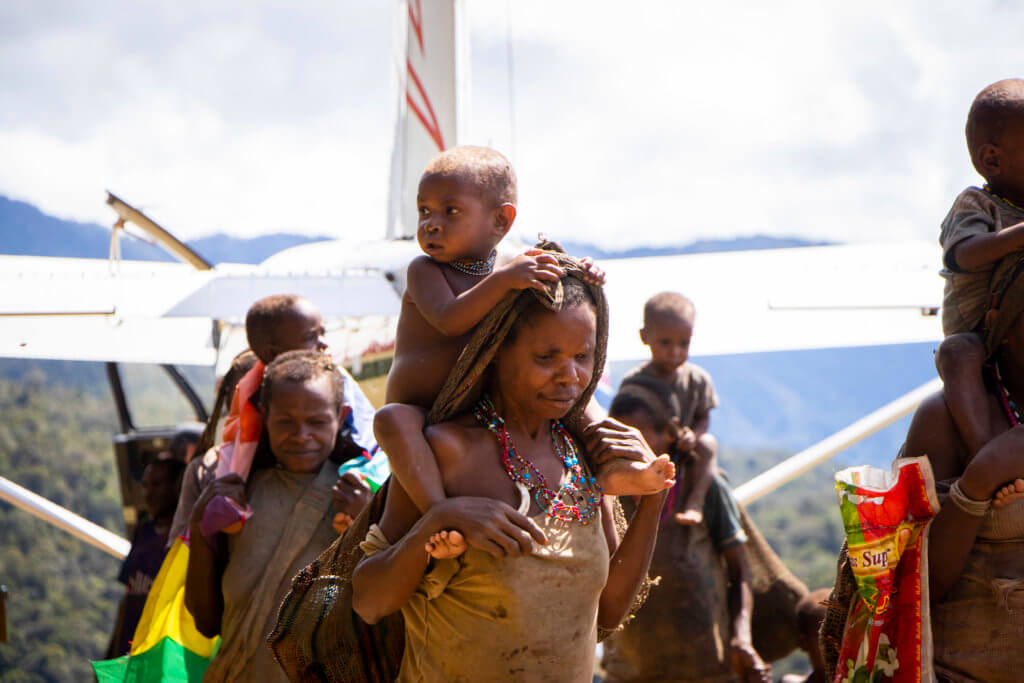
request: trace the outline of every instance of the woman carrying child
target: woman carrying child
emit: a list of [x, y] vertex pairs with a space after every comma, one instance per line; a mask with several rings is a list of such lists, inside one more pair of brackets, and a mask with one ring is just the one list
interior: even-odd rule
[[[314, 559], [338, 537], [332, 526], [331, 488], [336, 483], [338, 463], [332, 460], [343, 409], [343, 380], [331, 358], [321, 352], [304, 350], [283, 353], [267, 366], [259, 392], [264, 428], [247, 482], [234, 473], [217, 479], [205, 488], [193, 508], [189, 523], [192, 541], [188, 567], [185, 601], [201, 633], [222, 635], [220, 649], [208, 667], [204, 681], [288, 681], [284, 673], [273, 660], [264, 640], [275, 623], [277, 608], [291, 584], [291, 577]], [[201, 521], [207, 505], [218, 495], [229, 497], [241, 506], [250, 505], [255, 513], [239, 533], [206, 539], [201, 532]]]
[[[455, 417], [426, 429], [448, 497], [421, 514], [398, 481], [392, 480], [380, 524], [372, 526], [363, 547], [367, 555], [353, 574], [353, 607], [369, 623], [401, 609], [405, 622], [406, 645], [398, 681], [470, 680], [591, 681], [598, 628], [614, 629], [625, 617], [647, 572], [665, 494], [644, 496], [623, 539], [616, 534], [610, 499], [601, 496], [588, 469], [614, 457], [650, 462], [656, 458], [637, 431], [609, 420], [574, 436], [603, 367], [607, 334], [607, 314], [600, 288], [584, 285], [580, 269], [567, 268], [553, 303], [532, 292], [519, 294], [508, 324], [478, 330], [472, 341], [505, 337], [495, 352], [467, 368], [461, 361], [452, 374], [465, 380], [455, 392]], [[489, 539], [485, 550], [450, 541], [446, 529]], [[467, 396], [466, 385], [483, 385], [485, 394]]]

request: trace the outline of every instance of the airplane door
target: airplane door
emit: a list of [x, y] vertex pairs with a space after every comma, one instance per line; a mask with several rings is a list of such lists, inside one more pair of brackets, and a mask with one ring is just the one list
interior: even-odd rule
[[146, 467], [169, 449], [174, 438], [181, 431], [201, 432], [208, 417], [207, 409], [191, 382], [179, 369], [171, 365], [158, 366], [107, 362], [106, 371], [118, 416], [121, 432], [113, 436], [114, 455], [117, 465], [127, 537], [131, 539], [136, 524], [144, 512], [141, 479]]

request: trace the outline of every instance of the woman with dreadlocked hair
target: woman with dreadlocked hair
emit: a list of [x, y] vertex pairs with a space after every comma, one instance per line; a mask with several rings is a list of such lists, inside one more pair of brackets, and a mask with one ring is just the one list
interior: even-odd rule
[[651, 567], [651, 575], [661, 577], [650, 598], [625, 629], [614, 633], [606, 643], [603, 662], [608, 682], [769, 680], [770, 666], [764, 663], [753, 645], [751, 631], [752, 596], [749, 567], [743, 547], [747, 540], [735, 499], [721, 476], [716, 473], [705, 497], [703, 524], [682, 526], [673, 515], [683, 506], [693, 479], [690, 460], [680, 458], [676, 446], [679, 430], [677, 398], [669, 385], [656, 378], [638, 374], [622, 384], [610, 407], [609, 416], [639, 430], [654, 452], [672, 455], [680, 474], [664, 508]]
[[[184, 600], [200, 632], [208, 636], [221, 634], [221, 646], [206, 672], [205, 681], [287, 681], [285, 673], [276, 665], [264, 643], [276, 620], [276, 609], [291, 584], [291, 578], [338, 538], [332, 526], [331, 489], [337, 479], [337, 469], [344, 456], [335, 452], [339, 425], [344, 412], [343, 379], [332, 359], [320, 351], [283, 352], [267, 366], [259, 391], [259, 407], [265, 426], [246, 482], [236, 474], [224, 475], [205, 488], [193, 507], [189, 521], [191, 542]], [[205, 538], [200, 526], [206, 506], [217, 495], [227, 496], [240, 505], [249, 504], [256, 512], [239, 533]]]
[[[505, 680], [591, 682], [598, 628], [615, 629], [626, 616], [645, 577], [664, 497], [662, 492], [642, 497], [624, 537], [617, 536], [611, 500], [602, 494], [589, 470], [610, 458], [626, 457], [649, 463], [656, 459], [637, 431], [612, 421], [584, 429], [583, 411], [600, 376], [607, 343], [607, 310], [601, 291], [584, 284], [578, 263], [553, 295], [528, 290], [505, 300], [516, 312], [504, 322], [489, 317], [473, 336], [435, 405], [447, 405], [446, 390], [465, 381], [475, 389], [452, 401], [458, 408], [424, 432], [436, 456], [447, 498], [422, 515], [397, 480], [392, 480], [379, 523], [371, 525], [361, 546], [366, 555], [353, 573], [353, 608], [370, 624], [400, 610], [404, 618], [405, 645], [398, 681]], [[465, 538], [486, 538], [481, 546], [466, 547]], [[490, 350], [486, 358], [475, 353], [485, 347]], [[458, 530], [461, 543], [450, 540]], [[435, 555], [424, 552], [428, 542]]]

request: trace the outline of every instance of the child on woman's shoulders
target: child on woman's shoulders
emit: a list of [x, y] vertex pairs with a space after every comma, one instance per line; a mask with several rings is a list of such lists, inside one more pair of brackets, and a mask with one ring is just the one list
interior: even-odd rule
[[[564, 275], [554, 256], [535, 248], [508, 260], [498, 256], [496, 246], [506, 236], [516, 217], [516, 174], [505, 157], [493, 150], [481, 147], [459, 147], [441, 153], [429, 163], [421, 179], [417, 195], [419, 221], [417, 239], [424, 254], [410, 262], [397, 330], [394, 363], [387, 380], [386, 397], [389, 405], [377, 413], [374, 426], [378, 442], [390, 458], [393, 472], [422, 513], [445, 497], [437, 462], [423, 434], [425, 412], [436, 398], [475, 326], [509, 293], [529, 288], [543, 290]], [[675, 469], [667, 458], [645, 466], [634, 462], [613, 460], [598, 468], [596, 478], [607, 494], [644, 496], [672, 485]], [[430, 551], [449, 557], [465, 548], [462, 534], [454, 530], [435, 539], [444, 549], [427, 546]], [[585, 260], [594, 282], [603, 283], [603, 274]]]
[[639, 375], [651, 376], [669, 385], [678, 402], [678, 451], [695, 459], [693, 470], [694, 482], [681, 510], [674, 516], [679, 524], [700, 524], [703, 520], [704, 499], [717, 468], [717, 440], [708, 432], [710, 425], [710, 411], [719, 403], [710, 375], [702, 368], [688, 360], [690, 344], [695, 324], [695, 306], [686, 296], [673, 292], [663, 292], [649, 299], [644, 306], [644, 325], [640, 332], [641, 340], [651, 351], [651, 360], [629, 371], [623, 380], [624, 384]]
[[[978, 332], [985, 326], [985, 312], [999, 303], [988, 301], [989, 286], [997, 263], [1012, 253], [1024, 249], [1024, 79], [1008, 79], [988, 85], [974, 100], [967, 118], [966, 137], [972, 164], [987, 183], [981, 188], [969, 187], [959, 194], [941, 226], [940, 240], [943, 250], [943, 275], [946, 280], [942, 314], [943, 331], [946, 336], [936, 355], [937, 369], [944, 382], [944, 396], [957, 427], [972, 457], [996, 432], [995, 427], [1004, 416], [990, 414], [986, 390], [981, 379], [987, 354]], [[1017, 479], [999, 491], [992, 505], [997, 507], [1024, 495], [1024, 480]], [[1000, 384], [998, 366], [993, 364], [993, 383]]]

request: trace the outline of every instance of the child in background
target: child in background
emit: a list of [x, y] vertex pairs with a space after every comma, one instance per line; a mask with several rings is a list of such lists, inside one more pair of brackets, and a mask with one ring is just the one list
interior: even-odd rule
[[703, 518], [704, 499], [717, 468], [717, 441], [708, 431], [710, 424], [710, 410], [719, 404], [709, 373], [695, 364], [688, 362], [689, 349], [695, 322], [695, 306], [689, 299], [678, 293], [664, 292], [654, 296], [645, 303], [641, 340], [651, 351], [651, 360], [629, 371], [623, 381], [624, 385], [636, 376], [649, 376], [668, 384], [678, 403], [678, 451], [695, 459], [693, 470], [694, 482], [680, 512], [676, 513], [675, 520], [681, 524], [700, 524]]
[[[528, 288], [543, 290], [547, 284], [560, 280], [564, 273], [552, 256], [535, 248], [499, 264], [496, 247], [512, 226], [516, 216], [516, 177], [508, 161], [500, 153], [484, 147], [459, 147], [441, 153], [429, 163], [421, 179], [417, 195], [419, 218], [417, 240], [425, 254], [410, 262], [397, 330], [394, 363], [388, 376], [386, 392], [387, 405], [375, 417], [374, 429], [379, 443], [390, 459], [393, 471], [421, 513], [445, 497], [437, 462], [423, 434], [425, 411], [431, 406], [474, 328], [509, 293]], [[638, 470], [628, 462], [610, 462], [598, 470], [597, 479], [607, 493], [618, 495], [644, 495], [671, 486], [675, 470], [666, 458]], [[458, 531], [445, 536], [456, 545], [464, 541]], [[597, 282], [603, 282], [603, 274], [593, 273]]]
[[810, 592], [801, 599], [797, 606], [797, 624], [800, 637], [800, 648], [806, 652], [813, 670], [805, 676], [794, 674], [787, 674], [782, 677], [780, 683], [826, 683], [826, 672], [819, 642], [819, 631], [826, 614], [827, 608], [823, 603], [829, 599], [830, 589], [820, 589]]
[[[942, 314], [943, 331], [947, 337], [936, 353], [937, 369], [944, 382], [944, 396], [959, 431], [972, 455], [992, 438], [994, 417], [988, 414], [985, 388], [981, 379], [987, 353], [977, 332], [983, 327], [990, 281], [996, 263], [1012, 252], [1024, 250], [1024, 79], [1007, 79], [989, 85], [976, 96], [968, 115], [966, 129], [967, 146], [973, 166], [986, 182], [982, 188], [970, 187], [959, 194], [941, 226], [940, 240], [943, 250], [943, 275], [946, 280]], [[999, 491], [993, 504], [997, 507], [1024, 493], [1024, 480], [1018, 480]], [[999, 367], [993, 364], [994, 380], [999, 383]]]
[[123, 563], [117, 579], [126, 586], [126, 593], [121, 603], [107, 658], [120, 657], [128, 652], [132, 637], [140, 620], [147, 597], [165, 556], [168, 536], [178, 499], [185, 463], [166, 454], [167, 458], [154, 461], [145, 468], [142, 478], [143, 500], [148, 517], [138, 525], [133, 536], [130, 552]]
[[[217, 448], [218, 456], [215, 477], [219, 478], [231, 473], [239, 474], [243, 481], [247, 479], [259, 439], [263, 429], [263, 421], [257, 407], [250, 400], [256, 395], [266, 366], [282, 352], [296, 350], [325, 350], [327, 345], [323, 340], [324, 329], [320, 312], [311, 302], [297, 295], [273, 295], [259, 300], [250, 307], [246, 316], [246, 336], [250, 347], [259, 361], [240, 379], [233, 395], [231, 407], [222, 432], [222, 444]], [[211, 536], [217, 532], [238, 533], [252, 510], [240, 508], [230, 499], [220, 496], [208, 505], [202, 526], [204, 535]]]

